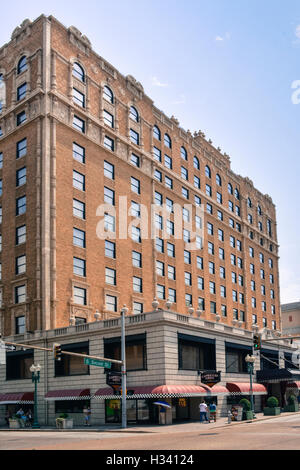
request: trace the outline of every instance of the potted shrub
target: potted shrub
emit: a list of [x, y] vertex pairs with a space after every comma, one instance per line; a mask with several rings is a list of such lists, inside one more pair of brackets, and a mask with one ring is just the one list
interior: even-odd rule
[[21, 424], [19, 419], [18, 416], [15, 415], [10, 418], [9, 419], [9, 428], [12, 429], [17, 429], [21, 428]]
[[275, 397], [269, 397], [267, 401], [267, 407], [264, 408], [264, 415], [268, 415], [270, 416], [275, 415], [279, 415], [281, 410], [280, 411], [280, 407], [278, 405], [279, 403], [277, 398]]
[[297, 401], [297, 399], [295, 395], [291, 394], [288, 398], [288, 405], [285, 406], [284, 409], [285, 412], [294, 412], [299, 411], [299, 405]]
[[251, 409], [251, 405], [250, 401], [244, 398], [240, 400], [239, 405], [243, 406], [243, 420], [250, 420], [254, 418], [253, 416], [253, 412]]
[[57, 418], [56, 419], [56, 427], [59, 429], [72, 429], [73, 427], [73, 419], [68, 418], [68, 414], [64, 413], [63, 413]]

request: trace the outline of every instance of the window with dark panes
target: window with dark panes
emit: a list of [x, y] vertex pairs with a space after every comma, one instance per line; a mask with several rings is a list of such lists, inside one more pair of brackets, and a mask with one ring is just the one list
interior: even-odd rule
[[241, 345], [233, 343], [225, 342], [226, 362], [226, 372], [231, 373], [247, 373], [247, 364], [245, 360], [246, 356], [252, 354], [252, 347], [245, 345]]
[[216, 363], [215, 340], [192, 336], [184, 334], [178, 333], [178, 359], [179, 357], [178, 369], [183, 370], [216, 370]]
[[12, 380], [31, 379], [32, 375], [30, 371], [30, 367], [34, 362], [34, 351], [30, 349], [25, 350], [27, 351], [15, 351], [6, 353], [6, 380]]
[[[62, 354], [61, 361], [54, 361], [55, 365], [55, 377], [85, 375], [89, 375], [89, 366], [84, 364], [83, 358], [81, 357], [64, 354]], [[63, 351], [72, 352], [79, 354], [85, 354], [89, 355], [89, 341], [86, 342], [61, 345], [61, 348]]]
[[[140, 370], [147, 370], [147, 355], [146, 334], [141, 334], [139, 335], [126, 336], [125, 342], [126, 346], [126, 365], [127, 371]], [[119, 360], [121, 359], [121, 341], [120, 337], [115, 338], [104, 338], [104, 357]], [[120, 370], [120, 364], [112, 364], [112, 370]]]

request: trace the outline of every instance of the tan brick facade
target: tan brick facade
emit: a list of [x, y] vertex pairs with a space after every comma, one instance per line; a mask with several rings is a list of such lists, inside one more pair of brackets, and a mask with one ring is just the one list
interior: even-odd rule
[[[142, 304], [144, 312], [153, 310], [152, 301], [157, 296], [156, 285], [165, 286], [165, 299], [158, 299], [161, 307], [165, 306], [170, 288], [176, 290], [176, 302], [170, 309], [189, 315], [186, 294], [192, 294], [193, 315], [198, 315], [198, 297], [206, 301], [201, 317], [215, 321], [216, 315], [210, 312], [210, 302], [216, 302], [216, 312], [224, 323], [232, 324], [234, 319], [233, 309], [237, 309], [240, 328], [252, 328], [252, 314], [257, 314], [257, 327], [280, 329], [280, 310], [276, 221], [275, 207], [270, 197], [257, 191], [250, 180], [237, 175], [231, 170], [229, 157], [213, 147], [201, 132], [192, 134], [183, 130], [174, 117], [170, 119], [155, 107], [151, 99], [145, 95], [142, 85], [130, 76], [125, 77], [92, 50], [89, 40], [73, 27], [67, 29], [54, 18], [42, 16], [33, 22], [25, 22], [15, 30], [11, 41], [0, 49], [0, 71], [3, 75], [6, 88], [6, 102], [0, 115], [0, 125], [4, 135], [0, 139], [0, 151], [3, 155], [2, 231], [2, 289], [3, 293], [1, 329], [5, 336], [15, 334], [15, 316], [26, 316], [26, 330], [50, 329], [68, 326], [73, 315], [93, 322], [95, 312], [99, 311], [102, 316], [116, 315], [124, 303], [132, 314], [134, 302]], [[205, 206], [203, 248], [191, 253], [191, 265], [184, 262], [184, 241], [174, 239], [164, 240], [164, 253], [157, 252], [152, 238], [137, 243], [129, 239], [115, 239], [116, 258], [105, 257], [105, 243], [97, 237], [96, 229], [101, 217], [96, 214], [98, 206], [104, 203], [104, 187], [115, 191], [115, 209], [119, 209], [119, 197], [127, 196], [127, 209], [132, 201], [143, 204], [149, 209], [156, 191], [176, 204], [194, 204], [195, 194]], [[14, 286], [26, 284], [26, 300], [16, 305], [13, 293]], [[26, 272], [21, 276], [15, 274], [15, 258], [26, 253]], [[26, 245], [16, 246], [16, 227], [26, 223]], [[85, 232], [85, 249], [73, 244], [73, 227]], [[85, 277], [73, 274], [73, 256], [85, 261]], [[26, 214], [15, 216], [16, 198], [26, 194]], [[85, 219], [73, 216], [73, 198], [85, 204]], [[74, 142], [85, 149], [85, 164], [78, 162], [72, 155]], [[74, 298], [74, 286], [86, 290], [86, 305], [79, 305]], [[85, 178], [85, 191], [73, 187], [73, 169]], [[26, 165], [26, 185], [16, 188], [16, 171]], [[27, 138], [27, 154], [16, 160], [16, 143]], [[116, 286], [105, 283], [105, 267], [116, 271]], [[117, 298], [117, 310], [114, 314], [106, 308], [106, 294]], [[85, 76], [83, 82], [73, 75], [73, 65], [76, 61], [83, 68]], [[104, 161], [114, 165], [114, 180], [104, 176]], [[133, 267], [132, 250], [142, 253], [142, 267]], [[26, 99], [17, 101], [17, 87], [27, 82]], [[77, 131], [72, 124], [74, 115], [84, 121], [85, 132]], [[17, 65], [22, 55], [27, 57], [27, 70], [18, 75]], [[73, 99], [74, 87], [84, 98], [86, 106], [80, 107]], [[137, 194], [131, 191], [131, 177], [140, 180], [141, 193]], [[142, 278], [142, 293], [133, 291], [133, 277]], [[113, 104], [104, 98], [104, 86], [110, 87], [114, 95]], [[16, 115], [25, 109], [27, 120], [16, 127]], [[156, 261], [164, 262], [165, 276], [159, 276], [156, 272]], [[168, 265], [176, 268], [176, 280], [168, 279]], [[130, 140], [130, 129], [139, 134], [139, 146]], [[114, 151], [105, 148], [105, 136], [114, 140]], [[175, 258], [168, 256], [167, 241], [175, 245]], [[138, 123], [130, 118], [131, 105], [139, 112]], [[140, 158], [139, 169], [130, 162], [132, 152]], [[104, 110], [112, 116], [114, 127], [108, 127]], [[153, 126], [160, 128], [161, 140], [156, 139], [153, 134]], [[162, 163], [155, 160], [154, 147], [161, 151]], [[165, 154], [172, 158], [172, 170], [165, 165]], [[164, 145], [165, 133], [171, 138], [171, 149]], [[185, 285], [185, 273], [191, 273], [191, 286]], [[156, 169], [162, 173], [162, 183], [153, 176]], [[173, 189], [166, 187], [166, 177], [173, 179]], [[182, 197], [182, 186], [189, 191], [189, 200]], [[208, 254], [208, 242], [214, 243], [214, 254]], [[203, 258], [203, 269], [197, 268], [197, 256]], [[207, 223], [213, 224], [213, 235], [207, 234]], [[204, 278], [204, 290], [198, 288], [198, 278]], [[187, 150], [187, 161], [181, 157], [181, 147]], [[209, 261], [214, 263], [215, 274], [209, 273]], [[210, 293], [209, 281], [215, 283], [215, 294]], [[223, 230], [224, 242], [218, 239], [218, 229]], [[220, 278], [220, 267], [225, 268], [226, 278]], [[200, 189], [195, 187], [194, 176], [200, 179]], [[213, 214], [207, 214], [206, 203], [212, 206]], [[223, 248], [225, 259], [219, 259], [219, 248]], [[226, 287], [226, 297], [220, 297], [221, 287]], [[195, 169], [194, 156], [198, 158], [200, 169]], [[205, 168], [208, 164], [212, 176], [206, 176]], [[181, 172], [186, 170], [189, 177], [184, 181]], [[233, 301], [232, 290], [237, 291], [237, 302]], [[227, 308], [227, 316], [222, 315], [221, 305]], [[212, 197], [208, 196], [206, 185], [211, 187]], [[271, 236], [267, 230], [268, 219], [271, 224]], [[232, 282], [232, 272], [236, 273], [237, 282]], [[230, 237], [234, 237], [235, 247], [230, 245]], [[236, 265], [232, 265], [231, 255], [235, 255]], [[232, 195], [228, 190], [229, 182], [234, 190]], [[255, 291], [251, 289], [251, 281], [255, 281]], [[252, 298], [256, 298], [256, 307], [252, 307]], [[221, 185], [216, 183], [217, 174], [221, 179]], [[218, 211], [222, 212], [223, 220], [218, 219]], [[253, 259], [249, 253], [251, 247], [254, 251]], [[254, 275], [250, 270], [250, 264], [254, 265]], [[217, 192], [223, 197], [217, 202]]]

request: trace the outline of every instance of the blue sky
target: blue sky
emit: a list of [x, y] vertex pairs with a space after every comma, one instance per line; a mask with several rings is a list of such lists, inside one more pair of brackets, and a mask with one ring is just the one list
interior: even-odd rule
[[300, 255], [299, 240], [300, 224], [297, 212], [300, 208], [299, 188], [300, 104], [292, 103], [293, 83], [300, 79], [300, 26], [300, 0], [180, 0], [116, 0], [109, 2], [101, 0], [27, 1], [14, 0], [11, 4], [3, 1], [0, 35], [0, 45], [9, 41], [13, 29], [26, 18], [33, 20], [41, 14], [53, 15], [67, 27], [74, 25], [89, 38], [95, 51], [111, 63], [124, 75], [130, 74], [143, 84], [145, 91], [154, 101], [156, 106], [170, 116], [175, 115], [182, 127], [193, 132], [200, 129], [230, 156], [233, 171], [252, 180], [256, 188], [272, 197], [277, 209], [278, 236], [280, 247], [280, 279], [282, 303], [300, 300]]

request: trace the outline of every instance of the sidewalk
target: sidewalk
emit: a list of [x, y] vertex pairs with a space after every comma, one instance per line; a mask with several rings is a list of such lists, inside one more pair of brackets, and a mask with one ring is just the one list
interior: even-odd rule
[[139, 425], [129, 424], [127, 428], [123, 429], [119, 425], [89, 426], [91, 427], [81, 426], [77, 426], [72, 429], [57, 429], [53, 426], [43, 426], [39, 429], [26, 428], [16, 429], [10, 429], [5, 426], [0, 427], [0, 432], [6, 431], [17, 432], [95, 432], [101, 432], [105, 433], [109, 432], [124, 433], [165, 433], [188, 432], [201, 432], [205, 433], [208, 430], [219, 428], [225, 428], [229, 426], [235, 426], [269, 420], [287, 416], [300, 414], [300, 412], [286, 412], [276, 416], [266, 416], [262, 413], [256, 413], [256, 419], [251, 420], [228, 423], [228, 418], [224, 417], [218, 418], [216, 423], [212, 422], [211, 423], [196, 421], [172, 424], [173, 425], [155, 425], [151, 424], [147, 425]]

